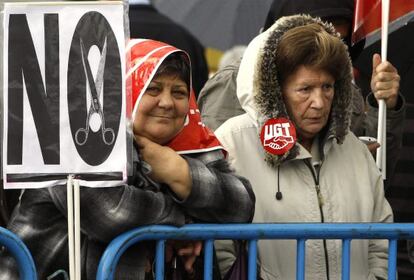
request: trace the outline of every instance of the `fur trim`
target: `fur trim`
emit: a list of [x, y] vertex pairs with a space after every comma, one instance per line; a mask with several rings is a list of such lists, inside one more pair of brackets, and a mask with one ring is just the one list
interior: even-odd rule
[[[277, 76], [277, 72], [275, 60], [276, 54], [276, 49], [283, 34], [293, 28], [306, 25], [312, 23], [316, 23], [320, 25], [329, 33], [335, 36], [339, 36], [332, 25], [323, 22], [318, 18], [313, 18], [307, 15], [296, 15], [281, 18], [271, 27], [266, 31], [267, 35], [264, 44], [257, 60], [257, 65], [258, 73], [254, 91], [255, 93], [254, 100], [260, 117], [258, 121], [261, 128], [269, 118], [278, 118], [282, 117], [290, 119], [283, 101], [281, 89]], [[345, 70], [342, 76], [335, 84], [335, 92], [334, 99], [332, 103], [331, 115], [328, 123], [327, 138], [331, 136], [335, 138], [340, 145], [343, 141], [345, 136], [349, 130], [351, 110], [351, 101], [352, 93], [351, 89], [352, 73], [351, 61], [349, 59], [349, 64], [343, 67], [348, 67], [349, 71]], [[284, 161], [295, 158], [300, 151], [297, 143], [289, 152], [282, 156], [277, 156], [266, 152], [265, 160], [269, 165], [273, 167], [277, 166]]]

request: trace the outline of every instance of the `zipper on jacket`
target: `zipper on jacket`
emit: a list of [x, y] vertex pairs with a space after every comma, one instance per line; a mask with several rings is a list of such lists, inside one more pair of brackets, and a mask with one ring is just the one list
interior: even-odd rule
[[322, 223], [323, 221], [323, 217], [322, 206], [324, 205], [324, 201], [323, 197], [321, 193], [319, 184], [317, 184], [316, 187], [317, 196], [319, 205], [320, 213], [321, 211]]
[[[319, 166], [315, 173], [315, 168], [314, 168], [309, 160], [305, 160], [306, 165], [307, 165], [311, 172], [312, 176], [314, 180], [315, 186], [318, 202], [319, 209], [321, 217], [321, 222], [324, 223], [324, 215], [323, 211], [324, 199], [321, 192], [320, 188], [319, 179], [322, 162]], [[326, 239], [323, 239], [324, 253], [325, 258], [326, 274], [327, 280], [329, 280], [330, 279], [329, 274], [329, 263], [327, 245]]]

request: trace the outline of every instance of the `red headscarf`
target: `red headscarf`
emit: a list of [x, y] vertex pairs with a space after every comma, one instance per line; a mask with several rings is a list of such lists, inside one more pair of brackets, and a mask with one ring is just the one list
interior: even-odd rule
[[[129, 42], [127, 49], [129, 62], [129, 66], [127, 75], [128, 85], [132, 88], [126, 92], [132, 93], [132, 110], [132, 119], [134, 119], [142, 97], [151, 81], [155, 75], [159, 67], [166, 58], [173, 53], [179, 52], [185, 54], [189, 60], [188, 54], [183, 51], [172, 46], [158, 41], [143, 39], [134, 39]], [[223, 149], [220, 143], [212, 131], [201, 122], [200, 112], [197, 106], [193, 90], [191, 88], [189, 99], [189, 111], [183, 129], [166, 145], [181, 154], [192, 153], [205, 152], [219, 149]]]

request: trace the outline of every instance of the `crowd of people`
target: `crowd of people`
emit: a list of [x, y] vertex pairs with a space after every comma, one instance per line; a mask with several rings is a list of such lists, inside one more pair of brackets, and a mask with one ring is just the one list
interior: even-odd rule
[[[247, 46], [237, 48], [236, 57], [224, 63], [210, 79], [206, 80], [206, 67], [202, 45], [183, 28], [157, 12], [148, 0], [130, 0], [130, 29], [132, 38], [128, 44], [127, 82], [131, 84], [133, 103], [131, 133], [134, 139], [133, 173], [126, 184], [111, 188], [81, 188], [82, 279], [94, 279], [100, 257], [109, 242], [120, 233], [136, 227], [154, 224], [184, 225], [190, 223], [328, 223], [345, 222], [390, 223], [394, 221], [393, 212], [384, 192], [390, 185], [402, 145], [406, 102], [400, 90], [400, 77], [396, 68], [376, 54], [372, 58], [371, 92], [363, 93], [355, 83], [353, 61], [361, 50], [351, 46], [350, 41], [354, 4], [353, 0], [298, 1], [274, 0], [262, 30]], [[46, 189], [29, 189], [24, 191], [12, 213], [1, 211], [5, 226], [22, 239], [33, 255], [39, 279], [55, 279], [68, 271], [68, 264], [66, 188], [55, 187]], [[296, 279], [296, 242], [288, 240], [261, 240], [258, 244], [258, 279]], [[387, 279], [388, 242], [384, 240], [354, 240], [351, 247], [351, 279]], [[340, 279], [342, 248], [340, 240], [311, 240], [306, 242], [306, 279]], [[116, 271], [116, 279], [153, 279], [154, 243], [146, 242], [130, 248], [122, 257]], [[385, 183], [374, 161], [378, 143], [366, 145], [357, 136], [377, 136], [378, 102], [385, 99], [387, 112], [387, 179]], [[195, 262], [203, 247], [200, 241], [184, 241], [167, 243], [167, 262], [176, 257], [182, 261], [187, 279], [202, 279]], [[221, 277], [225, 275], [236, 260], [238, 243], [229, 240], [215, 242], [216, 255]], [[0, 253], [0, 279], [19, 279], [18, 270], [12, 257], [3, 249]], [[189, 112], [198, 110], [199, 105], [201, 116]], [[154, 30], [170, 30], [164, 35]], [[157, 20], [162, 28], [153, 27]], [[194, 139], [190, 134], [200, 135]]]

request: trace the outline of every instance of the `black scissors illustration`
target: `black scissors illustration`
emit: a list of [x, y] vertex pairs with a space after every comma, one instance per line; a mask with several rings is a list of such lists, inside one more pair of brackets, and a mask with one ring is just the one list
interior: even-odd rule
[[115, 139], [115, 134], [113, 128], [105, 128], [105, 120], [101, 105], [99, 99], [103, 84], [103, 78], [105, 63], [107, 47], [107, 42], [106, 37], [100, 59], [97, 73], [95, 81], [94, 81], [92, 73], [87, 56], [87, 55], [82, 39], [80, 41], [82, 60], [84, 70], [87, 82], [89, 86], [89, 91], [91, 95], [91, 104], [88, 113], [86, 121], [85, 128], [80, 128], [76, 131], [75, 136], [75, 142], [79, 145], [84, 145], [88, 138], [90, 127], [90, 122], [91, 118], [94, 114], [98, 115], [101, 121], [101, 126], [102, 136], [103, 142], [107, 145], [112, 145]]

